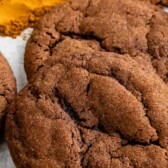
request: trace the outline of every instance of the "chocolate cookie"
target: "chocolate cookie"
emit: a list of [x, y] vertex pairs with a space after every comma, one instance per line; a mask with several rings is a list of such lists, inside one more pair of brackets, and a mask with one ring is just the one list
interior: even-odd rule
[[14, 95], [16, 91], [16, 84], [15, 79], [13, 75], [12, 71], [6, 59], [2, 56], [1, 51], [0, 54], [0, 133], [1, 135], [2, 128], [4, 124], [4, 119], [6, 111], [6, 109], [11, 101], [14, 97]]
[[155, 6], [139, 0], [88, 0], [71, 0], [56, 7], [42, 19], [38, 26], [34, 31], [26, 47], [25, 60], [25, 69], [29, 78], [40, 68], [41, 68], [46, 60], [51, 57], [55, 57], [55, 52], [53, 52], [56, 46], [62, 41], [68, 38], [85, 40], [90, 39], [97, 42], [101, 47], [101, 49], [109, 52], [113, 52], [121, 54], [128, 54], [132, 57], [135, 58], [140, 55], [146, 55], [157, 72], [165, 82], [167, 82], [168, 70], [168, 61], [167, 57], [168, 45], [168, 15], [159, 8]]
[[67, 167], [72, 168], [113, 168], [168, 168], [168, 157], [167, 153], [168, 147], [168, 88], [164, 81], [157, 75], [155, 71], [148, 62], [140, 57], [141, 63], [139, 63], [129, 55], [118, 54], [111, 52], [102, 51], [98, 43], [94, 41], [74, 39], [69, 38], [59, 43], [52, 52], [58, 54], [55, 58], [51, 57], [47, 62], [31, 79], [28, 84], [17, 96], [10, 108], [7, 118], [7, 142], [12, 156], [17, 168], [25, 168], [29, 167], [34, 168], [63, 168]]

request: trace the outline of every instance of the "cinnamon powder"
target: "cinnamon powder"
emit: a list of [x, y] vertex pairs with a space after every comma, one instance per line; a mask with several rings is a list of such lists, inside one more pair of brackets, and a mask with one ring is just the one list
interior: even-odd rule
[[44, 14], [50, 9], [57, 4], [62, 2], [66, 0], [26, 0], [28, 1], [22, 0], [7, 0], [9, 1], [4, 0], [0, 0], [0, 35], [16, 37], [18, 35], [26, 28], [29, 27], [33, 27], [35, 24], [41, 17]]

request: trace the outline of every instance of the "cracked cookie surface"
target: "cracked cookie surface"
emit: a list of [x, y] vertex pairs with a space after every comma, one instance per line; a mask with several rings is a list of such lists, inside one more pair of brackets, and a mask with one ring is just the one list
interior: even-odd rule
[[4, 119], [6, 111], [6, 109], [11, 101], [13, 99], [16, 92], [16, 84], [15, 79], [13, 75], [13, 73], [7, 61], [1, 53], [0, 51], [0, 134], [2, 137], [1, 132], [2, 134], [2, 129], [4, 125]]
[[167, 83], [168, 69], [167, 51], [168, 49], [168, 15], [159, 8], [150, 4], [136, 0], [95, 0], [72, 0], [59, 5], [45, 16], [34, 31], [26, 47], [25, 60], [25, 69], [29, 79], [30, 79], [33, 74], [44, 65], [44, 63], [48, 58], [57, 56], [55, 52], [53, 52], [58, 44], [68, 38], [75, 39], [91, 39], [98, 42], [102, 50], [123, 54], [128, 54], [133, 58], [142, 55], [142, 57], [149, 61], [153, 67], [163, 80]]
[[[168, 89], [166, 84], [156, 73], [151, 64], [140, 56], [135, 59], [127, 54], [123, 55], [105, 51], [96, 40], [86, 40], [68, 38], [59, 43], [52, 52], [58, 55], [55, 57], [51, 57], [44, 66], [31, 79], [28, 84], [17, 96], [10, 108], [7, 118], [7, 142], [11, 153], [15, 163], [18, 168], [25, 168], [29, 167], [34, 168], [57, 168], [62, 168], [66, 167], [75, 168], [82, 168], [86, 167], [99, 168], [164, 168], [168, 167], [168, 158], [167, 154], [168, 144]], [[140, 65], [137, 60], [143, 62]]]

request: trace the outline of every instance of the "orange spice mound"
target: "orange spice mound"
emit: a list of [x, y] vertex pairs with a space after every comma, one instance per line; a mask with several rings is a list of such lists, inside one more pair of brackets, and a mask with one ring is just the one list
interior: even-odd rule
[[66, 0], [26, 0], [28, 1], [22, 0], [7, 0], [9, 1], [4, 0], [0, 0], [0, 35], [7, 36], [5, 35], [15, 37], [21, 33], [21, 31], [28, 27], [32, 27], [35, 25], [36, 21], [40, 19], [43, 14], [44, 14], [50, 9], [57, 4], [62, 2]]

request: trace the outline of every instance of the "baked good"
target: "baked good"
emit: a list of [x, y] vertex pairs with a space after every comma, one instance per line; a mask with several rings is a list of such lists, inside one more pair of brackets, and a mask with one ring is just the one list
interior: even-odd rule
[[13, 73], [7, 61], [1, 53], [0, 51], [0, 135], [2, 135], [2, 129], [4, 125], [4, 119], [6, 111], [6, 109], [13, 98], [15, 94], [16, 90], [16, 84], [15, 79], [13, 75]]
[[7, 141], [10, 151], [17, 168], [25, 168], [29, 167], [34, 168], [63, 168], [67, 167], [72, 168], [108, 168], [112, 167], [119, 168], [168, 168], [168, 157], [167, 153], [168, 145], [168, 88], [164, 81], [157, 75], [151, 64], [141, 57], [137, 58], [138, 62], [129, 55], [117, 54], [113, 52], [103, 51], [100, 47], [97, 42], [90, 40], [73, 39], [69, 38], [59, 43], [53, 52], [59, 54], [55, 57], [51, 57], [41, 69], [32, 77], [27, 85], [17, 96], [15, 100], [11, 105], [8, 112], [6, 125]]
[[114, 52], [122, 54], [128, 54], [134, 58], [140, 55], [146, 55], [157, 72], [165, 82], [167, 82], [168, 66], [167, 56], [168, 44], [168, 15], [159, 8], [155, 6], [139, 0], [93, 0], [72, 0], [57, 6], [42, 19], [33, 33], [26, 47], [25, 60], [25, 69], [29, 79], [36, 71], [42, 67], [47, 59], [51, 57], [55, 57], [53, 51], [59, 43], [67, 38], [76, 39], [92, 39], [98, 42], [101, 48], [109, 52]]
[[99, 168], [106, 168], [110, 167], [121, 168], [167, 168], [168, 166], [168, 126], [167, 122], [168, 118], [168, 107], [167, 66], [167, 55], [166, 51], [168, 38], [166, 37], [168, 16], [157, 7], [143, 2], [132, 0], [128, 0], [124, 1], [120, 0], [72, 0], [58, 6], [45, 16], [34, 31], [27, 45], [25, 56], [25, 68], [30, 80], [26, 87], [19, 93], [9, 109], [6, 126], [7, 132], [7, 142], [12, 156], [15, 163], [18, 168], [28, 167], [35, 168], [55, 168], [59, 167], [82, 168], [86, 167]]

